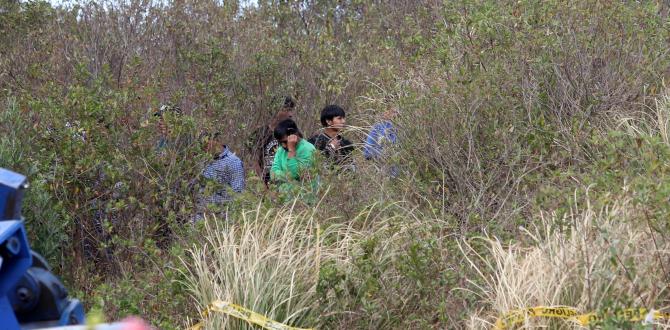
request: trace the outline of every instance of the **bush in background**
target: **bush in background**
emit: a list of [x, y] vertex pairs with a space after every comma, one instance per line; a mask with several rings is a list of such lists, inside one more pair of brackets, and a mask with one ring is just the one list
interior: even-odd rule
[[[317, 114], [326, 103], [339, 103], [348, 110], [349, 136], [360, 144], [368, 128], [389, 108], [397, 109], [400, 144], [384, 166], [397, 165], [401, 175], [391, 180], [356, 152], [357, 173], [346, 175], [324, 172], [319, 206], [297, 203], [294, 211], [326, 231], [349, 228], [361, 234], [343, 251], [341, 260], [319, 262], [315, 296], [322, 304], [303, 311], [326, 327], [458, 327], [478, 306], [478, 296], [454, 289], [482, 276], [465, 264], [456, 244], [459, 238], [490, 234], [507, 246], [526, 236], [517, 228], [539, 226], [539, 212], [555, 213], [556, 226], [568, 232], [577, 225], [562, 221], [577, 199], [565, 198], [589, 185], [591, 197], [607, 206], [616, 195], [636, 207], [659, 235], [667, 233], [665, 172], [668, 159], [664, 80], [668, 72], [668, 4], [652, 2], [468, 1], [258, 1], [257, 5], [199, 0], [170, 3], [131, 0], [81, 3], [55, 8], [43, 2], [0, 1], [0, 94], [3, 100], [0, 143], [1, 165], [27, 174], [32, 185], [24, 205], [31, 239], [88, 305], [102, 306], [111, 319], [138, 312], [162, 327], [179, 327], [198, 312], [186, 302], [189, 266], [181, 263], [185, 247], [208, 245], [190, 224], [201, 169], [207, 158], [201, 147], [204, 132], [221, 131], [249, 169], [253, 157], [246, 147], [251, 131], [267, 122], [284, 94], [296, 97], [299, 126], [308, 135], [320, 127]], [[237, 230], [270, 234], [272, 224], [245, 225], [247, 210], [283, 208], [253, 177], [248, 191], [228, 209], [232, 234], [212, 225], [210, 235], [235, 242]], [[160, 135], [154, 114], [163, 105], [179, 106], [183, 114], [166, 113], [167, 136]], [[156, 298], [169, 296], [186, 310], [161, 305]], [[295, 242], [293, 254], [313, 246]], [[211, 296], [196, 295], [202, 307]], [[167, 148], [156, 148], [160, 141], [168, 141]], [[524, 244], [541, 247], [541, 240]], [[658, 294], [659, 305], [668, 297]], [[310, 289], [315, 282], [300, 283]]]

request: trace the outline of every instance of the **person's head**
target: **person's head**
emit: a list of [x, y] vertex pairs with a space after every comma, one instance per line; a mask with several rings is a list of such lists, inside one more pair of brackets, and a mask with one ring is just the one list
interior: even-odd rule
[[283, 105], [275, 115], [273, 119], [270, 124], [270, 128], [274, 129], [278, 123], [283, 121], [287, 119], [293, 119], [294, 114], [295, 102], [290, 96], [284, 97]]
[[218, 131], [213, 133], [209, 133], [204, 136], [203, 147], [206, 152], [211, 155], [215, 156], [219, 155], [222, 151], [225, 145], [223, 141], [222, 135]]
[[279, 111], [275, 116], [270, 124], [270, 128], [274, 130], [278, 123], [289, 119], [293, 120], [293, 112], [291, 111]]
[[283, 111], [293, 111], [293, 110], [295, 107], [295, 101], [292, 97], [288, 96], [285, 96], [282, 108]]
[[323, 127], [333, 129], [337, 131], [341, 130], [344, 126], [346, 122], [345, 118], [346, 116], [345, 112], [340, 106], [336, 105], [328, 105], [322, 109], [320, 119]]
[[287, 149], [287, 143], [288, 136], [292, 135], [296, 135], [299, 137], [303, 137], [299, 130], [296, 123], [291, 119], [287, 119], [278, 123], [275, 128], [273, 133], [275, 138], [284, 149]]
[[393, 119], [395, 119], [399, 113], [399, 111], [397, 107], [389, 107], [386, 111], [382, 113], [382, 119], [389, 121], [393, 121]]

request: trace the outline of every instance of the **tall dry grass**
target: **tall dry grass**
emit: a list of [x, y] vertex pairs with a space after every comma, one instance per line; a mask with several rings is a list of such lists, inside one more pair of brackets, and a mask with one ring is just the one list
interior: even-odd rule
[[[440, 220], [435, 217], [425, 216], [415, 210], [396, 203], [384, 206], [373, 204], [355, 216], [343, 218], [343, 213], [332, 215], [333, 219], [324, 219], [323, 211], [329, 209], [322, 204], [300, 212], [296, 207], [265, 210], [261, 208], [242, 212], [240, 218], [230, 220], [210, 219], [204, 224], [201, 244], [194, 245], [182, 262], [189, 271], [184, 274], [185, 284], [200, 310], [204, 310], [211, 301], [220, 300], [241, 305], [276, 321], [299, 327], [376, 328], [392, 326], [394, 317], [414, 310], [423, 301], [417, 290], [430, 290], [422, 280], [407, 275], [411, 267], [407, 258], [420, 242]], [[219, 314], [214, 314], [206, 318], [205, 327], [209, 329], [252, 329], [247, 323]], [[426, 262], [431, 271], [439, 272], [444, 266], [427, 257], [414, 262]], [[365, 299], [370, 305], [360, 306], [360, 299]], [[444, 260], [441, 255], [436, 255], [437, 261]], [[434, 244], [441, 244], [444, 240], [440, 239]], [[435, 246], [436, 253], [442, 250]], [[371, 306], [380, 305], [380, 310]]]
[[[191, 248], [191, 260], [183, 260], [190, 269], [186, 284], [202, 311], [212, 301], [221, 300], [241, 305], [279, 322], [309, 328], [314, 321], [315, 296], [321, 262], [346, 258], [355, 233], [352, 229], [333, 225], [323, 232], [311, 213], [294, 211], [293, 207], [262, 212], [260, 208], [242, 213], [240, 219], [229, 222], [218, 219], [209, 219], [204, 226], [203, 245]], [[245, 322], [214, 314], [208, 320], [205, 326], [209, 329], [253, 329]], [[338, 239], [333, 245], [324, 241], [333, 236]]]
[[670, 145], [670, 92], [664, 85], [664, 91], [654, 99], [653, 106], [647, 106], [645, 111], [641, 111], [632, 116], [618, 116], [616, 129], [621, 130], [634, 137], [654, 136], [660, 138], [661, 141], [667, 145]]
[[[621, 198], [605, 207], [597, 209], [587, 200], [577, 203], [570, 213], [562, 218], [542, 215], [538, 227], [522, 230], [526, 233], [521, 242], [509, 246], [494, 237], [482, 237], [461, 243], [460, 247], [469, 263], [479, 273], [479, 278], [471, 279], [472, 291], [479, 296], [486, 307], [471, 315], [469, 322], [470, 328], [490, 328], [499, 316], [516, 309], [537, 306], [572, 306], [583, 312], [601, 311], [607, 307], [642, 307], [667, 310], [667, 277], [670, 258], [670, 240], [654, 232], [640, 217], [642, 211], [633, 207], [629, 199]], [[579, 327], [571, 323], [539, 318], [525, 320], [523, 328], [555, 326], [566, 327]], [[667, 323], [658, 326], [670, 328]], [[560, 223], [570, 226], [561, 228]], [[477, 245], [485, 247], [482, 252]]]

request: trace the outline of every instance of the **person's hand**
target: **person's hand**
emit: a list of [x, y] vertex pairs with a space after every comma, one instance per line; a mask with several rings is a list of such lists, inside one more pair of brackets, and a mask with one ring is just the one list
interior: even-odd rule
[[294, 151], [296, 150], [296, 146], [299, 140], [299, 138], [297, 135], [293, 134], [294, 135], [289, 135], [287, 138], [287, 147], [289, 151]]
[[337, 150], [339, 149], [340, 145], [340, 139], [336, 137], [330, 140], [329, 145], [332, 149]]

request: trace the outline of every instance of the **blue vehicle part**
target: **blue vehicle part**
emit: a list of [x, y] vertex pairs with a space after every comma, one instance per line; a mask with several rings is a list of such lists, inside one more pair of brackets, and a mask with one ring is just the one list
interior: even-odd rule
[[0, 328], [9, 330], [16, 329], [32, 329], [59, 326], [83, 324], [85, 320], [83, 305], [76, 299], [68, 298], [67, 290], [60, 281], [52, 272], [45, 260], [38, 254], [30, 249], [20, 211], [24, 191], [27, 187], [26, 178], [19, 174], [0, 168]]
[[20, 209], [24, 191], [27, 187], [26, 177], [20, 174], [1, 168], [0, 169], [0, 220], [20, 220]]
[[19, 329], [19, 324], [10, 301], [9, 296], [28, 269], [32, 262], [30, 251], [22, 221], [14, 220], [0, 221], [0, 323], [6, 329]]

